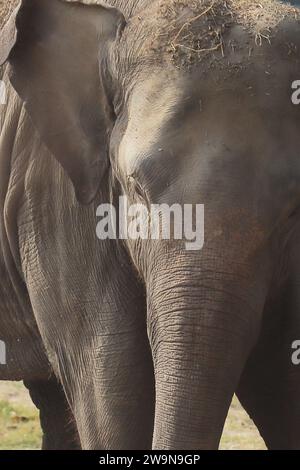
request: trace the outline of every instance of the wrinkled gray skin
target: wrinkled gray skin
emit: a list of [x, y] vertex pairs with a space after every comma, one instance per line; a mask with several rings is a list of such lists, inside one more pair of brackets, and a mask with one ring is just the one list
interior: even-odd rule
[[[76, 200], [73, 189], [68, 177], [44, 145], [24, 108], [23, 102], [8, 82], [7, 70], [3, 70], [7, 93], [7, 106], [1, 106], [0, 125], [1, 195], [1, 246], [0, 337], [7, 345], [7, 366], [0, 366], [0, 380], [24, 380], [35, 403], [41, 411], [41, 422], [44, 432], [43, 449], [75, 448], [80, 446], [73, 417], [60, 386], [53, 377], [53, 370], [58, 378], [62, 378], [68, 400], [78, 420], [82, 445], [87, 448], [151, 448], [151, 434], [142, 432], [144, 425], [150, 430], [153, 425], [153, 377], [149, 372], [152, 366], [146, 332], [144, 290], [138, 281], [125, 249], [113, 243], [100, 243], [96, 237], [96, 205], [109, 199], [109, 185], [100, 192], [94, 205], [83, 208]], [[101, 427], [102, 435], [96, 431], [98, 423], [109, 415], [112, 423]], [[135, 372], [130, 382], [125, 371], [127, 367]], [[138, 412], [141, 417], [132, 420]], [[15, 287], [15, 296], [11, 284]], [[142, 406], [145, 416], [140, 411]]]
[[[1, 218], [0, 271], [1, 275], [0, 294], [0, 338], [7, 345], [7, 366], [0, 365], [0, 380], [23, 380], [30, 393], [32, 400], [39, 409], [41, 426], [43, 431], [42, 449], [72, 449], [80, 447], [75, 423], [64, 394], [62, 387], [55, 377], [49, 362], [36, 324], [28, 295], [24, 285], [24, 295], [18, 297], [14, 290], [4, 258], [4, 251], [8, 249], [3, 223], [3, 209], [5, 200], [10, 169], [10, 158], [13, 154], [9, 149], [13, 143], [17, 145], [22, 145], [24, 134], [15, 129], [20, 115], [21, 102], [12, 91], [11, 87], [8, 87], [7, 106], [0, 105], [0, 129], [15, 115], [15, 125], [9, 127], [9, 132], [4, 134], [0, 133], [0, 164], [2, 177], [1, 196]], [[29, 146], [37, 136], [32, 127], [27, 133], [26, 140]], [[0, 70], [0, 79], [3, 79], [4, 69]], [[22, 115], [23, 121], [25, 114], [24, 109]], [[0, 22], [5, 19], [1, 15]], [[4, 15], [6, 10], [4, 4]], [[9, 141], [6, 136], [10, 136]]]
[[[254, 420], [269, 448], [300, 448], [299, 374], [291, 362], [291, 343], [300, 336], [299, 305], [299, 236], [300, 167], [298, 158], [300, 117], [298, 108], [290, 103], [291, 84], [299, 72], [300, 27], [296, 19], [280, 23], [271, 43], [255, 44], [254, 37], [250, 54], [247, 32], [241, 28], [229, 27], [225, 37], [226, 44], [234, 38], [241, 47], [237, 53], [234, 47], [212, 67], [196, 66], [189, 72], [162, 59], [160, 49], [139, 47], [146, 43], [150, 31], [140, 18], [152, 20], [157, 2], [109, 2], [119, 9], [64, 4], [55, 0], [26, 0], [17, 19], [18, 37], [14, 30], [14, 19], [2, 35], [2, 62], [9, 58], [9, 76], [36, 128], [35, 145], [28, 148], [27, 120], [18, 128], [25, 133], [18, 151], [11, 151], [16, 129], [2, 131], [4, 145], [10, 147], [11, 168], [5, 202], [6, 265], [19, 293], [18, 276], [25, 282], [35, 317], [51, 366], [61, 381], [74, 416], [83, 448], [217, 449], [232, 395], [235, 391]], [[95, 206], [101, 202], [116, 201], [119, 194], [127, 195], [131, 202], [205, 203], [206, 210], [206, 241], [203, 251], [189, 253], [179, 241], [98, 242], [95, 238]], [[77, 199], [91, 206], [79, 206], [63, 171], [72, 179]], [[139, 284], [129, 266], [129, 257], [143, 282]], [[153, 415], [153, 365], [155, 374], [155, 411]], [[146, 287], [146, 313], [144, 307], [142, 283]], [[246, 66], [233, 67], [240, 60]]]
[[[39, 139], [25, 111], [21, 101], [7, 82], [7, 106], [1, 106], [0, 121], [1, 208], [1, 226], [0, 265], [1, 276], [0, 295], [0, 339], [5, 342], [7, 365], [0, 365], [0, 380], [23, 380], [30, 393], [32, 399], [40, 412], [40, 420], [43, 433], [42, 448], [47, 450], [56, 449], [71, 449], [80, 447], [76, 427], [62, 388], [55, 377], [48, 359], [33, 313], [25, 284], [23, 282], [23, 276], [16, 273], [13, 265], [9, 264], [12, 260], [3, 255], [10, 252], [4, 224], [4, 208], [6, 203], [10, 202], [8, 184], [12, 184], [10, 163], [27, 144], [27, 158], [34, 157], [35, 153], [33, 146], [37, 144]], [[17, 164], [14, 170], [23, 171]], [[42, 157], [43, 151], [38, 151], [38, 155]], [[15, 292], [14, 287], [20, 290]]]

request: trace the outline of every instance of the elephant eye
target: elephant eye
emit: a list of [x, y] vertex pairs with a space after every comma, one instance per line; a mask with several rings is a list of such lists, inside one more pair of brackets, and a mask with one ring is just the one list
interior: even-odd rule
[[148, 199], [146, 191], [138, 180], [135, 174], [131, 174], [133, 175], [128, 176], [127, 180], [129, 192], [130, 192], [132, 196], [136, 196], [141, 199], [145, 201]]

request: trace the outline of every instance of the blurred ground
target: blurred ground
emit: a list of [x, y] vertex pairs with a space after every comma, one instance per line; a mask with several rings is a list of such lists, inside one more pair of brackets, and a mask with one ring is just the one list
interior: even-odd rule
[[40, 448], [41, 434], [38, 417], [38, 413], [30, 399], [27, 391], [21, 383], [0, 382], [0, 450], [35, 449]]
[[[17, 449], [40, 449], [41, 435], [38, 417], [38, 412], [31, 402], [27, 391], [20, 383], [0, 382], [0, 450]], [[228, 450], [254, 450], [265, 449], [264, 444], [257, 431], [254, 425], [235, 398], [232, 405], [226, 424], [222, 440], [221, 449]]]
[[266, 450], [266, 447], [254, 424], [242, 407], [236, 397], [235, 397], [232, 404], [226, 423], [223, 434], [221, 444], [221, 450]]

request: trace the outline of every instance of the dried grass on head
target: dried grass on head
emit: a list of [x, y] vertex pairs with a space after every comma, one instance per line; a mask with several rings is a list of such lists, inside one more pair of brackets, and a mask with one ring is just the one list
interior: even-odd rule
[[249, 36], [249, 43], [259, 46], [265, 41], [271, 42], [272, 35], [276, 30], [277, 26], [285, 19], [298, 20], [300, 10], [288, 4], [284, 4], [278, 0], [264, 0], [260, 2], [256, 0], [156, 0], [147, 8], [142, 11], [136, 18], [132, 19], [129, 28], [133, 31], [136, 26], [144, 38], [142, 47], [140, 47], [140, 56], [159, 52], [165, 58], [169, 58], [178, 67], [189, 67], [212, 55], [223, 57], [226, 53], [226, 33], [234, 26], [239, 25]]

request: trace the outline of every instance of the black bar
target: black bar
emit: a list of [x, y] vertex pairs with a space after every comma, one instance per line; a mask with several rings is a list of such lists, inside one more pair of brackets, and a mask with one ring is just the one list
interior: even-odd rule
[[216, 465], [220, 468], [230, 464], [236, 464], [253, 467], [256, 464], [273, 465], [278, 465], [282, 464], [286, 466], [289, 460], [295, 458], [298, 451], [170, 451], [108, 451], [110, 452], [97, 451], [0, 451], [0, 467], [4, 464], [19, 464], [24, 465], [33, 463], [42, 464], [47, 464], [47, 466], [66, 464], [75, 468], [79, 467], [85, 469], [84, 464], [89, 468], [113, 467], [134, 469], [140, 467], [175, 465], [173, 466], [184, 467], [210, 468]]

